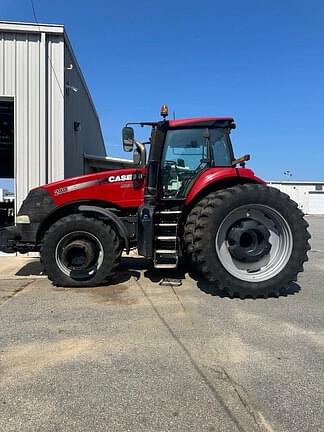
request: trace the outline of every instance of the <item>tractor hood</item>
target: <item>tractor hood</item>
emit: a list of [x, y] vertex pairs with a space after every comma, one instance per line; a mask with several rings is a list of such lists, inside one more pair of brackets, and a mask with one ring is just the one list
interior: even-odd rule
[[98, 173], [85, 175], [67, 179], [45, 185], [40, 188], [46, 191], [53, 200], [57, 207], [73, 202], [92, 201], [107, 201], [119, 207], [125, 207], [133, 204], [127, 198], [127, 191], [133, 190], [133, 196], [128, 198], [135, 198], [134, 206], [137, 206], [139, 198], [138, 190], [141, 190], [144, 185], [144, 181], [140, 181], [136, 178], [143, 178], [145, 169], [137, 168], [127, 168], [123, 169], [105, 171]]

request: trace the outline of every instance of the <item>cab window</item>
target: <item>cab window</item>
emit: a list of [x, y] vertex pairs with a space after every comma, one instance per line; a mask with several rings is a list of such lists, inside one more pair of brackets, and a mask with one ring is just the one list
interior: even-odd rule
[[188, 191], [191, 185], [194, 180], [202, 170], [209, 166], [231, 166], [231, 145], [228, 136], [228, 132], [223, 129], [192, 128], [190, 129], [168, 130], [166, 137], [161, 166], [161, 179], [162, 191], [165, 198], [173, 198], [180, 199], [185, 198]]

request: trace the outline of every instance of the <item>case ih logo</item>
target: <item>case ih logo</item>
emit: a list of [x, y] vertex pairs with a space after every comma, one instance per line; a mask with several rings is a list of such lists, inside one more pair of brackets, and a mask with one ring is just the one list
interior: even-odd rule
[[132, 180], [132, 174], [129, 174], [125, 175], [109, 176], [108, 181], [109, 183], [114, 182], [119, 182], [128, 181]]

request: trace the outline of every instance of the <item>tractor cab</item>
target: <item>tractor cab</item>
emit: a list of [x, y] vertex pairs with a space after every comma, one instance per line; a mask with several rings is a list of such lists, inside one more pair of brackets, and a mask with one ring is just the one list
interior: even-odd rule
[[[164, 119], [158, 122], [137, 123], [141, 126], [152, 126], [152, 131], [149, 143], [141, 143], [134, 138], [134, 130], [130, 125], [135, 123], [128, 123], [123, 130], [123, 146], [125, 151], [133, 151], [134, 163], [146, 168], [144, 203], [139, 209], [138, 214], [137, 233], [138, 249], [140, 254], [153, 259], [155, 267], [177, 267], [179, 252], [178, 240], [180, 235], [178, 231], [179, 221], [183, 215], [184, 204], [191, 189], [201, 175], [205, 178], [210, 169], [233, 167], [234, 157], [230, 136], [230, 132], [235, 126], [233, 119], [215, 117], [174, 120], [165, 120], [169, 109], [164, 105], [161, 110], [161, 114]], [[147, 159], [145, 144], [150, 144], [149, 153]]]
[[231, 144], [229, 136], [229, 128], [211, 127], [195, 127], [194, 124], [186, 128], [171, 128], [167, 131], [161, 161], [161, 181], [160, 185], [161, 189], [161, 193], [164, 199], [182, 199], [186, 198], [188, 192], [194, 181], [201, 172], [211, 167], [227, 167], [231, 165], [234, 158]]
[[[165, 200], [184, 200], [194, 182], [200, 174], [210, 168], [232, 167], [234, 160], [233, 150], [230, 138], [230, 132], [235, 126], [233, 118], [218, 118], [214, 117], [174, 120], [167, 121], [165, 118], [167, 114], [167, 107], [163, 105], [160, 113], [165, 119], [159, 122], [129, 123], [123, 130], [123, 146], [125, 151], [133, 151], [133, 159], [135, 164], [147, 168], [147, 193], [151, 196], [150, 203], [153, 196], [157, 201]], [[138, 124], [142, 126], [152, 126], [152, 131], [150, 141], [143, 144], [134, 139], [134, 131], [130, 124]], [[148, 159], [147, 159], [145, 144], [150, 144]]]

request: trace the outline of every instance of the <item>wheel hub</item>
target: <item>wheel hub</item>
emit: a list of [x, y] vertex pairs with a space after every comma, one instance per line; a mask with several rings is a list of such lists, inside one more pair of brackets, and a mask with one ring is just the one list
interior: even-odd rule
[[66, 266], [68, 268], [72, 270], [83, 270], [89, 267], [93, 262], [95, 258], [95, 251], [93, 246], [90, 242], [83, 240], [74, 240], [66, 246], [62, 252], [62, 261]]
[[271, 245], [269, 241], [270, 233], [268, 229], [262, 224], [254, 220], [242, 220], [230, 228], [227, 238], [229, 253], [235, 258], [244, 262], [255, 262], [264, 256], [268, 254], [271, 248]]

